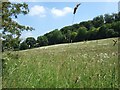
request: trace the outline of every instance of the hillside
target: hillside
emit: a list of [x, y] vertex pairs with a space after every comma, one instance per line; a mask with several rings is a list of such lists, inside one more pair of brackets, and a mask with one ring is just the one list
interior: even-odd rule
[[116, 38], [110, 38], [108, 39], [103, 39], [99, 40], [87, 41], [75, 43], [64, 44], [54, 45], [43, 47], [32, 49], [20, 51], [9, 52], [3, 53], [3, 87], [8, 88], [34, 88], [32, 87], [39, 88], [117, 88], [118, 86], [118, 66], [117, 68], [118, 62], [118, 42], [114, 47], [113, 44], [113, 39], [119, 40]]
[[[41, 35], [33, 37], [29, 36], [24, 40], [20, 39], [19, 35], [22, 35], [21, 34], [20, 31], [16, 31], [20, 33], [20, 34], [18, 34], [18, 38], [15, 38], [12, 32], [11, 36], [9, 33], [5, 35], [3, 33], [2, 46], [2, 51], [6, 51], [11, 50], [11, 49], [16, 51], [20, 50], [24, 50], [28, 49], [37, 48], [39, 47], [52, 45], [59, 44], [69, 43], [73, 42], [77, 42], [89, 40], [96, 40], [101, 39], [112, 38], [119, 37], [120, 35], [120, 13], [111, 13], [113, 14], [108, 14], [100, 15], [95, 17], [91, 20], [86, 21], [82, 21], [78, 23], [71, 25], [67, 26], [63, 26], [61, 29], [47, 30], [50, 32], [43, 34], [45, 35]], [[6, 31], [8, 29], [5, 29], [5, 33]], [[41, 27], [41, 26], [42, 25], [38, 26]], [[36, 39], [34, 38], [36, 37]], [[14, 32], [14, 29], [13, 30]]]

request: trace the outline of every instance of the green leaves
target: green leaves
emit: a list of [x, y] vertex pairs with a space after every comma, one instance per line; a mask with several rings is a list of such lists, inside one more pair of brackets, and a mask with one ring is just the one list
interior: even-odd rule
[[29, 47], [29, 48], [33, 48], [35, 46], [36, 42], [36, 40], [32, 37], [28, 37], [26, 40], [26, 42]]
[[48, 45], [48, 40], [46, 36], [39, 36], [37, 39], [38, 46], [44, 46]]
[[[26, 31], [31, 30], [29, 31], [34, 30], [32, 27], [22, 25], [17, 22], [16, 22], [12, 20], [12, 17], [17, 18], [18, 18], [18, 15], [21, 14], [25, 15], [28, 14], [29, 11], [28, 6], [26, 3], [17, 3], [3, 2], [2, 5], [2, 29], [3, 29], [2, 33], [4, 37], [3, 37], [6, 42], [7, 39], [8, 41], [8, 37], [6, 37], [4, 36], [11, 35], [12, 38], [9, 38], [9, 44], [11, 43], [14, 38], [19, 38], [21, 36], [21, 32], [25, 30], [28, 30]], [[9, 45], [9, 47], [8, 48], [12, 47], [14, 45]], [[16, 37], [13, 37], [14, 36]]]

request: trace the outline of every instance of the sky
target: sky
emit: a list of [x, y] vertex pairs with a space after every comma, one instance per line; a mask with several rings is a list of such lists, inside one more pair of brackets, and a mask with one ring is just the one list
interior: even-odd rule
[[[78, 2], [45, 2], [34, 2], [30, 1], [32, 2], [26, 2], [28, 5], [30, 11], [29, 14], [25, 15], [20, 15], [19, 14], [18, 19], [13, 18], [13, 20], [14, 20], [23, 25], [31, 26], [36, 29], [33, 31], [26, 31], [22, 32], [22, 34], [21, 38], [24, 39], [28, 37], [35, 37], [33, 38], [37, 39], [37, 37], [45, 34], [55, 29], [60, 29], [66, 26], [71, 25], [72, 25], [73, 17], [73, 10], [75, 6]], [[100, 15], [116, 13], [118, 12], [118, 2], [82, 2], [77, 11], [75, 15], [73, 24], [79, 23], [83, 21], [91, 20], [95, 17]], [[108, 1], [110, 0], [106, 0]]]

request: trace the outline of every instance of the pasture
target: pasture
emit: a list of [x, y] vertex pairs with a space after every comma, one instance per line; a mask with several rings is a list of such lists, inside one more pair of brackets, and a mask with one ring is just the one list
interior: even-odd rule
[[73, 43], [67, 44], [63, 44], [48, 46], [32, 49], [20, 51], [8, 52], [3, 53], [3, 88], [117, 88], [118, 86], [118, 42], [114, 47], [113, 44], [113, 39], [119, 40], [117, 39], [119, 38], [108, 38], [110, 39], [105, 39], [88, 41]]

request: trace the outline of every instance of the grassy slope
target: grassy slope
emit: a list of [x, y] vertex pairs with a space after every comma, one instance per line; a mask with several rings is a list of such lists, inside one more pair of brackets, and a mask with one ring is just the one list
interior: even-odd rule
[[[48, 87], [57, 88], [73, 88], [77, 87], [82, 88], [84, 87], [89, 88], [99, 88], [99, 87], [103, 88], [118, 87], [118, 81], [117, 83], [118, 76], [117, 72], [118, 54], [118, 44], [115, 46], [113, 46], [113, 38], [112, 39], [97, 40], [93, 41], [81, 42], [69, 44], [65, 44], [57, 45], [42, 47], [34, 49], [16, 52], [12, 52], [12, 54], [7, 54], [7, 58], [5, 53], [2, 57], [6, 57], [6, 61], [4, 62], [5, 68], [3, 72], [3, 87], [18, 87], [23, 88], [21, 87], [28, 88], [34, 87], [39, 88], [50, 88]], [[115, 39], [117, 40], [117, 38], [114, 38]]]

